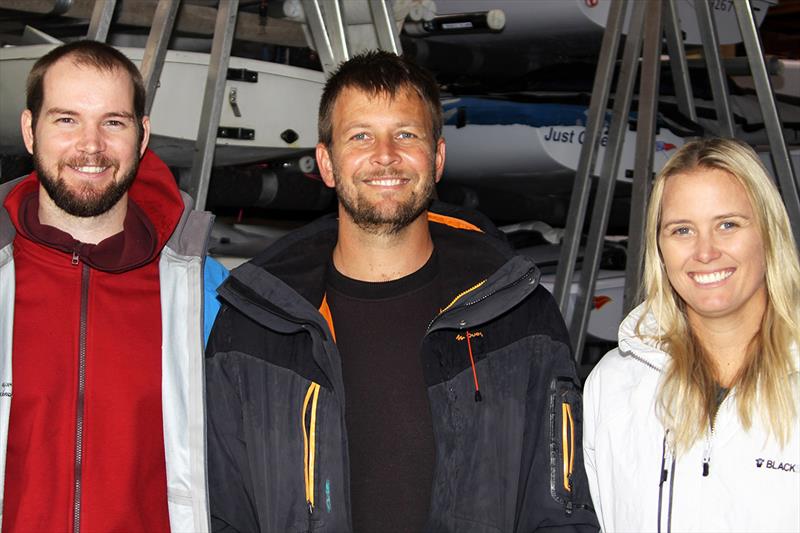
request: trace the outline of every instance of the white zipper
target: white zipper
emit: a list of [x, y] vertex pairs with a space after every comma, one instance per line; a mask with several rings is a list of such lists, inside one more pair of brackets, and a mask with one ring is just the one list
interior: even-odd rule
[[709, 474], [713, 440], [716, 432], [717, 423], [717, 419], [721, 410], [732, 394], [730, 390], [717, 408], [712, 421], [710, 430], [707, 434], [705, 444], [702, 467], [702, 473], [703, 477], [707, 477]]

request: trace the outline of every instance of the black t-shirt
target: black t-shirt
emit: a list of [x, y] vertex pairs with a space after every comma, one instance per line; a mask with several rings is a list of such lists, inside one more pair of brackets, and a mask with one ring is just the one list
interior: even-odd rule
[[352, 512], [354, 529], [358, 533], [391, 532], [400, 531], [417, 533], [423, 529], [429, 510], [435, 451], [430, 410], [420, 355], [420, 346], [428, 325], [440, 309], [442, 296], [435, 250], [427, 263], [415, 273], [400, 279], [387, 282], [364, 282], [345, 277], [330, 264], [326, 296], [332, 317], [337, 346], [341, 355], [346, 401], [345, 412], [350, 459]]

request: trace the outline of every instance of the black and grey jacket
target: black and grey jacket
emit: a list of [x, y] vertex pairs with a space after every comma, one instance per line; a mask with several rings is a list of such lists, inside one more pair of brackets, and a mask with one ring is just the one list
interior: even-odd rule
[[[484, 218], [476, 224], [452, 217], [448, 207], [435, 203], [428, 219], [446, 289], [452, 290], [454, 300], [430, 323], [421, 352], [433, 420], [436, 456], [430, 515], [425, 531], [492, 532], [523, 532], [548, 529], [592, 531], [599, 529], [591, 505], [581, 449], [581, 397], [563, 321], [550, 294], [538, 284], [539, 272], [531, 260], [515, 255]], [[348, 453], [341, 360], [325, 317], [324, 293], [326, 268], [336, 241], [337, 221], [327, 217], [291, 234], [233, 272], [219, 292], [225, 303], [216, 321], [207, 350], [209, 473], [212, 526], [219, 531], [276, 532], [306, 531], [351, 532]]]

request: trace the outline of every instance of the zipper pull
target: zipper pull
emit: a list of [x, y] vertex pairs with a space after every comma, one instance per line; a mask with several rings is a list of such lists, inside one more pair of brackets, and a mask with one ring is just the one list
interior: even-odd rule
[[703, 477], [707, 477], [709, 475], [710, 465], [710, 460], [709, 458], [705, 458], [703, 462], [702, 471], [702, 473]]
[[307, 501], [307, 502], [309, 517], [313, 514], [313, 504], [309, 501]]
[[71, 262], [72, 265], [78, 265], [80, 261], [80, 259], [79, 255], [77, 251], [73, 251]]

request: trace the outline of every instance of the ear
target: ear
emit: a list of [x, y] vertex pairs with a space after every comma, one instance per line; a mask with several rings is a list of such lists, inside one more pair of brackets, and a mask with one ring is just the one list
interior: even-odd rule
[[144, 116], [142, 119], [142, 140], [140, 146], [140, 158], [143, 156], [147, 148], [149, 142], [150, 132], [150, 123], [149, 116]]
[[436, 143], [435, 152], [434, 169], [435, 181], [437, 184], [440, 180], [444, 170], [446, 147], [444, 138], [440, 138]]
[[34, 139], [32, 111], [25, 109], [22, 113], [20, 118], [21, 130], [25, 146], [27, 150], [30, 154], [33, 154]]
[[316, 158], [321, 177], [325, 185], [331, 188], [335, 188], [335, 180], [331, 155], [327, 146], [322, 143], [318, 143], [316, 146]]

